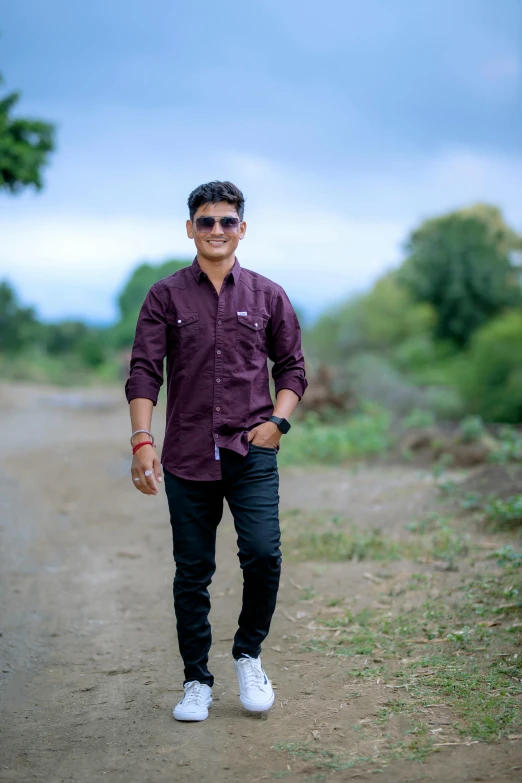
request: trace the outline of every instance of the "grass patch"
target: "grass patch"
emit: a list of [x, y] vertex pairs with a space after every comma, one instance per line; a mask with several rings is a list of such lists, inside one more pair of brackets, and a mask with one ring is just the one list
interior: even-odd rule
[[522, 525], [522, 494], [518, 494], [505, 499], [494, 499], [487, 503], [484, 509], [484, 513], [487, 521], [491, 523], [497, 528], [510, 528], [517, 527]]
[[292, 430], [292, 438], [284, 442], [278, 457], [279, 464], [283, 466], [294, 465], [329, 465], [342, 464], [354, 460], [382, 453], [390, 448], [394, 441], [391, 429], [391, 415], [386, 411], [370, 406], [366, 410], [333, 424], [322, 423], [315, 414], [311, 413], [302, 421], [294, 424]]
[[[317, 616], [316, 621], [325, 632], [302, 644], [302, 649], [355, 658], [365, 656], [359, 667], [349, 669], [348, 676], [369, 679], [379, 677], [406, 685], [409, 699], [419, 704], [442, 700], [456, 717], [455, 728], [461, 735], [481, 741], [489, 741], [516, 731], [522, 726], [520, 699], [522, 695], [522, 655], [520, 649], [522, 630], [522, 594], [521, 579], [522, 554], [509, 547], [505, 547], [492, 555], [501, 566], [501, 570], [465, 581], [448, 593], [443, 600], [430, 599], [405, 614], [368, 610], [355, 614], [348, 612], [333, 618]], [[376, 716], [382, 721], [387, 713], [383, 712]], [[382, 662], [380, 666], [373, 665], [375, 660]], [[404, 711], [399, 702], [396, 710]]]
[[380, 561], [392, 561], [406, 558], [426, 562], [434, 559], [447, 561], [451, 565], [456, 558], [467, 555], [471, 547], [469, 534], [457, 531], [450, 523], [449, 519], [435, 514], [407, 526], [408, 532], [419, 535], [405, 536], [399, 539], [385, 536], [379, 529], [369, 530], [361, 530], [338, 516], [327, 517], [310, 515], [294, 510], [281, 515], [285, 556], [295, 561], [329, 561], [333, 562], [348, 561], [356, 562], [365, 560]]

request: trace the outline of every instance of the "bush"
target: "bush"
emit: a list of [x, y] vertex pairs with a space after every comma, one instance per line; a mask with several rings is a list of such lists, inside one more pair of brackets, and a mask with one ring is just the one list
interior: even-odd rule
[[311, 413], [301, 422], [295, 423], [292, 429], [292, 437], [282, 443], [279, 461], [281, 465], [336, 464], [341, 464], [350, 460], [381, 453], [392, 445], [392, 439], [389, 413], [378, 408], [368, 407], [366, 411], [352, 415], [344, 421], [333, 424], [321, 424], [315, 414]]
[[508, 528], [522, 525], [522, 493], [508, 498], [506, 500], [496, 499], [487, 504], [485, 508], [486, 518], [499, 527], [506, 527]]
[[468, 354], [464, 356], [461, 367], [460, 384], [463, 396], [470, 411], [480, 415], [486, 420], [510, 423], [522, 423], [522, 311], [512, 311], [492, 321], [483, 327], [474, 335]]

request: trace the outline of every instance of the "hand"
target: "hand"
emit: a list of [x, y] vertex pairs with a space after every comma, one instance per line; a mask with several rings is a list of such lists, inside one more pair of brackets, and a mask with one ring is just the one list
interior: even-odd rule
[[251, 430], [247, 439], [255, 445], [265, 448], [276, 448], [278, 445], [282, 434], [277, 426], [274, 422], [264, 422]]
[[[158, 482], [162, 482], [161, 469], [161, 464], [154, 448], [149, 445], [145, 445], [136, 452], [133, 457], [131, 469], [131, 473], [134, 486], [145, 495], [158, 495]], [[146, 476], [144, 471], [151, 471], [150, 475]]]

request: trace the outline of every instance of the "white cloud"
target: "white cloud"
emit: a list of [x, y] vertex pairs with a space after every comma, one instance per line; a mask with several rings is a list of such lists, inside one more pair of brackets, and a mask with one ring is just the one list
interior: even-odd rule
[[[248, 232], [238, 254], [242, 263], [280, 282], [298, 303], [315, 311], [320, 307], [369, 285], [382, 272], [400, 259], [400, 245], [409, 230], [424, 217], [483, 199], [500, 205], [513, 225], [522, 225], [522, 206], [519, 196], [519, 184], [522, 179], [522, 160], [454, 151], [415, 166], [399, 161], [382, 175], [316, 176], [302, 170], [293, 170], [253, 156], [224, 157], [218, 166], [239, 182], [249, 197], [247, 203]], [[127, 275], [139, 261], [193, 256], [193, 244], [186, 238], [184, 209], [169, 217], [156, 217], [153, 203], [148, 214], [86, 214], [77, 209], [60, 208], [46, 214], [42, 204], [37, 211], [10, 207], [0, 218], [0, 276], [13, 280], [24, 300], [35, 304], [45, 318], [77, 315], [106, 320], [114, 316], [114, 297]]]

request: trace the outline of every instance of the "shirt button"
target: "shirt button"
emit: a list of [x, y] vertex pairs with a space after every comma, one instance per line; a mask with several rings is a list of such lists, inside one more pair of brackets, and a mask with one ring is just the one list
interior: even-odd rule
[[216, 411], [220, 412], [219, 411], [221, 410], [219, 406], [217, 406], [216, 409]]
[[219, 348], [216, 352], [219, 356], [221, 353], [221, 349], [220, 351]]
[[216, 383], [220, 383], [221, 381], [221, 379], [217, 378], [216, 381]]
[[221, 322], [223, 321], [219, 320], [217, 321], [218, 325], [220, 325], [223, 323]]

